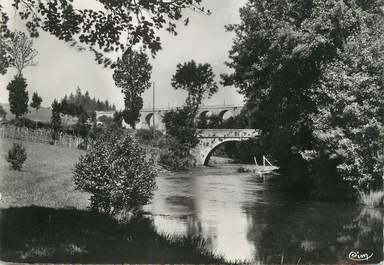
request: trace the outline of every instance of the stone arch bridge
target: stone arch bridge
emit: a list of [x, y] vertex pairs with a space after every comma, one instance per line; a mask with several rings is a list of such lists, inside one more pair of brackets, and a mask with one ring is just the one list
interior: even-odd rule
[[[252, 138], [258, 138], [260, 135], [260, 130], [250, 129], [200, 129], [198, 132], [199, 143], [191, 152], [196, 162], [196, 165], [207, 165], [210, 157], [214, 150], [220, 145], [227, 142], [238, 142], [246, 140]], [[104, 115], [106, 116], [113, 117], [113, 112], [97, 112], [97, 118]], [[234, 108], [234, 111], [240, 112], [241, 107], [240, 110]], [[159, 128], [160, 124], [156, 127], [159, 129], [165, 129], [163, 128]], [[207, 110], [203, 110], [205, 109], [199, 111], [201, 113]], [[137, 126], [137, 129], [144, 128]], [[220, 109], [221, 113], [224, 110]], [[150, 112], [153, 116], [153, 111]], [[144, 110], [144, 114], [146, 113]]]
[[229, 142], [238, 142], [246, 140], [252, 138], [258, 138], [260, 135], [260, 130], [250, 129], [203, 129], [198, 132], [199, 143], [191, 152], [196, 162], [196, 165], [207, 165], [210, 157], [214, 150], [219, 146], [224, 143]]

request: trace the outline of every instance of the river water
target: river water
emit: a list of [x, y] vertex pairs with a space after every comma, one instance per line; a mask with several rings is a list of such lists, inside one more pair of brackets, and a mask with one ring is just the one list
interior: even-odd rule
[[231, 261], [239, 260], [266, 263], [335, 263], [350, 261], [349, 256], [358, 253], [362, 259], [372, 255], [367, 263], [379, 263], [383, 258], [383, 213], [377, 210], [365, 208], [355, 204], [306, 201], [298, 201], [282, 195], [277, 189], [276, 184], [260, 181], [250, 173], [237, 173], [234, 166], [218, 166], [197, 168], [191, 171], [168, 175], [159, 176], [157, 180], [158, 189], [155, 193], [153, 203], [144, 208], [152, 214], [155, 226], [159, 233], [174, 235], [197, 236], [205, 239], [209, 250]]

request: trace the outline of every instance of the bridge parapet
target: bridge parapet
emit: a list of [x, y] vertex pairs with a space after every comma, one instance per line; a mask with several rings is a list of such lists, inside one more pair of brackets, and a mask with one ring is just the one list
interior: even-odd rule
[[260, 130], [250, 129], [201, 129], [199, 130], [198, 131], [198, 137], [201, 138], [251, 138], [260, 136], [261, 131]]

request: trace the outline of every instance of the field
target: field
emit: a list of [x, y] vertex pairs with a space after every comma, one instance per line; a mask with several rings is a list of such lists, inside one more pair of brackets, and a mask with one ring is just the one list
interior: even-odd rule
[[157, 233], [150, 218], [142, 215], [123, 221], [119, 221], [108, 216], [98, 214], [87, 210], [89, 194], [74, 190], [72, 182], [72, 168], [83, 151], [67, 148], [35, 143], [22, 142], [27, 150], [28, 157], [21, 171], [11, 171], [5, 159], [6, 152], [12, 144], [11, 140], [0, 139], [0, 190], [2, 197], [0, 204], [0, 259], [7, 262], [70, 263], [214, 263], [226, 263], [223, 259], [205, 250], [205, 242], [198, 238], [183, 237], [179, 238], [171, 237]]
[[89, 195], [79, 191], [74, 191], [74, 187], [72, 181], [72, 169], [82, 151], [75, 149], [66, 148], [43, 144], [22, 142], [27, 151], [27, 159], [21, 171], [16, 171], [10, 170], [9, 165], [5, 159], [7, 153], [13, 142], [19, 142], [4, 139], [0, 139], [0, 190], [2, 197], [0, 204], [1, 208], [28, 206], [32, 205], [55, 208], [66, 208], [70, 207], [79, 209], [83, 209], [87, 208]]

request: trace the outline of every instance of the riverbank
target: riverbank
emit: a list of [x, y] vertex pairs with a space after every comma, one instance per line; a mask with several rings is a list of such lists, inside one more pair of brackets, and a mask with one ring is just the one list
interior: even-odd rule
[[45, 263], [187, 263], [226, 263], [225, 260], [212, 254], [204, 249], [204, 241], [198, 238], [180, 237], [175, 237], [160, 235], [156, 232], [150, 219], [142, 217], [136, 217], [127, 222], [119, 222], [115, 219], [83, 210], [71, 209], [57, 209], [33, 206], [1, 209], [1, 260], [8, 262]]
[[173, 237], [156, 233], [151, 218], [141, 216], [125, 222], [118, 221], [109, 217], [89, 212], [86, 208], [89, 204], [89, 194], [74, 190], [72, 179], [73, 166], [83, 151], [75, 149], [36, 143], [22, 142], [27, 152], [27, 159], [21, 171], [11, 171], [5, 157], [13, 141], [6, 139], [0, 139], [0, 190], [2, 197], [0, 204], [0, 222], [1, 260], [11, 262], [100, 263], [226, 263], [226, 261], [206, 250], [204, 241], [197, 237]]

